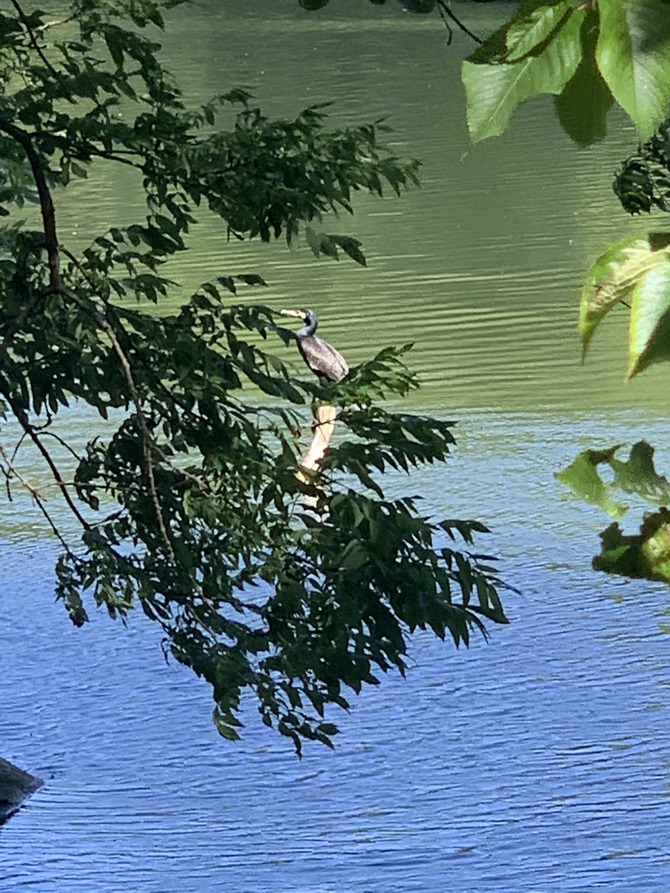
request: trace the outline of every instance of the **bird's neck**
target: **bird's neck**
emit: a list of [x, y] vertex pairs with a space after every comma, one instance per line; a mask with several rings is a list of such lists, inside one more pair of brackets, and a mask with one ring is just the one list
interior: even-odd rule
[[315, 317], [311, 317], [306, 321], [306, 325], [297, 332], [297, 336], [300, 338], [310, 337], [314, 335], [316, 331], [318, 325], [318, 321]]

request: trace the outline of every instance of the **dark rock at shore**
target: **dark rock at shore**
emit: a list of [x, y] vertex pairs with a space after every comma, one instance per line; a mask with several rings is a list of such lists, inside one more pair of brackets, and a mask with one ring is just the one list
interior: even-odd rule
[[0, 825], [5, 821], [18, 809], [22, 802], [43, 785], [43, 780], [22, 770], [8, 761], [0, 758]]

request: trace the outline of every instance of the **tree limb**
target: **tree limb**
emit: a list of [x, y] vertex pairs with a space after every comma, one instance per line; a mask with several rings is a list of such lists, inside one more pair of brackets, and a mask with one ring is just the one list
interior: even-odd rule
[[24, 432], [32, 441], [46, 462], [60, 491], [76, 519], [85, 530], [91, 529], [91, 525], [83, 516], [69, 493], [67, 484], [63, 478], [49, 451], [44, 445], [22, 406], [18, 405], [6, 388], [0, 390]]
[[27, 17], [17, 0], [11, 0], [12, 4], [16, 10], [19, 18], [28, 35], [31, 44], [43, 63], [53, 75], [59, 74], [46, 56], [40, 46], [35, 33], [31, 27]]
[[39, 156], [33, 144], [31, 134], [26, 131], [7, 121], [0, 120], [0, 131], [4, 132], [21, 145], [29, 161], [38, 193], [50, 274], [50, 288], [56, 292], [60, 287], [60, 258], [55, 219], [55, 211], [50, 191]]

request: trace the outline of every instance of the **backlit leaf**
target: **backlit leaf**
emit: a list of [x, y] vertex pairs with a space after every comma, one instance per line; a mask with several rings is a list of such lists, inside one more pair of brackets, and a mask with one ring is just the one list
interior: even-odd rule
[[576, 72], [582, 53], [580, 31], [586, 12], [582, 9], [572, 12], [537, 54], [527, 55], [510, 63], [504, 54], [501, 58], [499, 47], [493, 40], [489, 52], [486, 43], [463, 63], [462, 74], [467, 96], [468, 129], [473, 142], [501, 134], [506, 128], [513, 111], [522, 103], [533, 96], [544, 93], [559, 94]]
[[630, 379], [654, 363], [667, 361], [670, 357], [670, 256], [664, 251], [664, 262], [645, 273], [638, 281], [632, 295], [629, 335], [629, 363], [627, 375]]
[[561, 93], [555, 99], [556, 110], [564, 130], [578, 146], [585, 147], [605, 137], [607, 133], [607, 115], [613, 104], [614, 99], [597, 66], [595, 59], [595, 50], [598, 34], [598, 18], [595, 9], [588, 10], [581, 29], [582, 56], [576, 71]]
[[616, 2], [602, 2], [598, 4], [600, 27], [596, 53], [599, 69], [613, 96], [629, 115], [635, 124], [641, 139], [648, 139], [667, 115], [670, 104], [670, 10], [666, 0], [616, 0]]
[[609, 454], [613, 455], [616, 447], [606, 452], [588, 450], [581, 452], [567, 468], [556, 474], [557, 479], [564, 483], [585, 501], [598, 506], [615, 518], [621, 518], [627, 512], [627, 506], [618, 502], [613, 498], [611, 485], [605, 483], [598, 473], [597, 465], [607, 460]]
[[667, 264], [669, 257], [667, 250], [670, 237], [663, 234], [651, 234], [645, 238], [628, 239], [609, 247], [597, 260], [587, 275], [580, 302], [579, 327], [584, 355], [593, 335], [600, 322], [609, 311], [620, 302], [629, 298], [640, 281], [653, 268]]

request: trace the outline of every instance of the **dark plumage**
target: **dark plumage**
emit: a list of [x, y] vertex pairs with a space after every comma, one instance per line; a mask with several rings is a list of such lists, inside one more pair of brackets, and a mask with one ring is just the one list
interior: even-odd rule
[[310, 369], [319, 379], [322, 385], [342, 380], [349, 372], [349, 367], [343, 356], [329, 344], [315, 335], [318, 324], [318, 318], [315, 312], [309, 309], [304, 309], [299, 311], [281, 310], [282, 315], [294, 316], [302, 319], [305, 323], [304, 327], [296, 332], [298, 348], [305, 362]]

